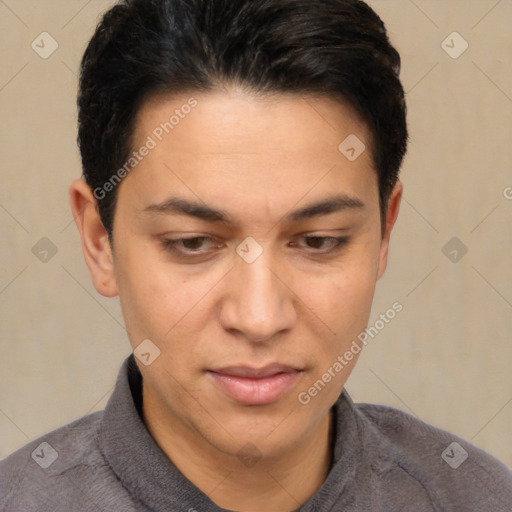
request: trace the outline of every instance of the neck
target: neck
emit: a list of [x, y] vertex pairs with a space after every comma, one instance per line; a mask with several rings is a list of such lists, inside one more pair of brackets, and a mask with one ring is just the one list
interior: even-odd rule
[[240, 456], [223, 452], [217, 449], [205, 439], [172, 417], [160, 414], [157, 405], [151, 402], [151, 397], [143, 393], [143, 411], [144, 421], [149, 431], [159, 446], [183, 475], [221, 508], [243, 512], [280, 512], [297, 509], [318, 491], [327, 477], [331, 461], [332, 412], [328, 413], [310, 432], [288, 451], [277, 456], [266, 458], [246, 458], [242, 464]]

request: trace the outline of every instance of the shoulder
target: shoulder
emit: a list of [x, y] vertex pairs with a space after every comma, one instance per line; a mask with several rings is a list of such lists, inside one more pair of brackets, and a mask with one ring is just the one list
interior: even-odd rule
[[45, 506], [59, 502], [65, 510], [66, 503], [72, 506], [80, 501], [81, 489], [75, 485], [74, 475], [80, 474], [84, 475], [94, 473], [99, 476], [108, 474], [108, 466], [99, 449], [98, 431], [103, 412], [96, 412], [59, 428], [27, 444], [0, 462], [0, 510], [42, 510]]
[[366, 426], [370, 438], [385, 450], [387, 456], [408, 476], [416, 480], [425, 490], [434, 504], [441, 510], [461, 510], [472, 511], [483, 510], [508, 511], [512, 509], [512, 471], [497, 459], [463, 439], [426, 423], [409, 414], [394, 408], [371, 404], [354, 404]]
[[[2, 473], [7, 469], [13, 470], [16, 466], [25, 465], [28, 458], [38, 465], [33, 468], [49, 468], [59, 459], [65, 458], [68, 463], [72, 461], [76, 463], [83, 460], [83, 455], [90, 452], [91, 445], [95, 444], [96, 435], [102, 412], [97, 412], [78, 419], [46, 434], [28, 443], [0, 462], [0, 469]], [[32, 468], [28, 467], [27, 472]]]

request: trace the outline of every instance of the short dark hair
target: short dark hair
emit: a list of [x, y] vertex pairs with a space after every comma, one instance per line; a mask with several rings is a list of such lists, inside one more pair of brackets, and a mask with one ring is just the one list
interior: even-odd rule
[[105, 13], [82, 58], [78, 99], [78, 143], [81, 154], [84, 179], [95, 192], [101, 219], [108, 233], [112, 235], [116, 196], [116, 186], [104, 187], [126, 162], [132, 150], [136, 116], [144, 101], [153, 95], [220, 90], [227, 85], [236, 84], [261, 94], [286, 93], [313, 94], [347, 102], [354, 108], [370, 130], [373, 161], [378, 178], [381, 219], [383, 226], [390, 194], [397, 181], [401, 164], [406, 151], [408, 138], [404, 92], [400, 79], [400, 56], [389, 40], [384, 23], [368, 5], [360, 0], [122, 0]]

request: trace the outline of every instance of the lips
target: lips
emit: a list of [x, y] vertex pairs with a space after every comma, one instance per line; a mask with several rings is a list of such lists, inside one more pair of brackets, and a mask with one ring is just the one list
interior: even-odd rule
[[266, 405], [277, 401], [292, 388], [301, 374], [301, 370], [290, 366], [275, 363], [258, 369], [242, 366], [234, 366], [208, 371], [216, 387], [227, 396], [237, 402], [244, 405]]

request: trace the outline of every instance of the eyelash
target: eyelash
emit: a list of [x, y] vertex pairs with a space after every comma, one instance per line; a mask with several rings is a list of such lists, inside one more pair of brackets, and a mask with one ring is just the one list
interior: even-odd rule
[[[166, 239], [162, 240], [163, 245], [165, 250], [179, 255], [185, 257], [205, 256], [207, 253], [190, 250], [184, 250], [177, 248], [178, 245], [193, 241], [212, 240], [212, 237], [200, 236], [195, 237], [174, 239]], [[346, 236], [342, 237], [320, 236], [304, 236], [303, 240], [318, 240], [322, 243], [327, 241], [331, 241], [333, 245], [329, 250], [320, 250], [312, 249], [312, 254], [325, 255], [333, 253], [349, 243], [350, 238]]]

